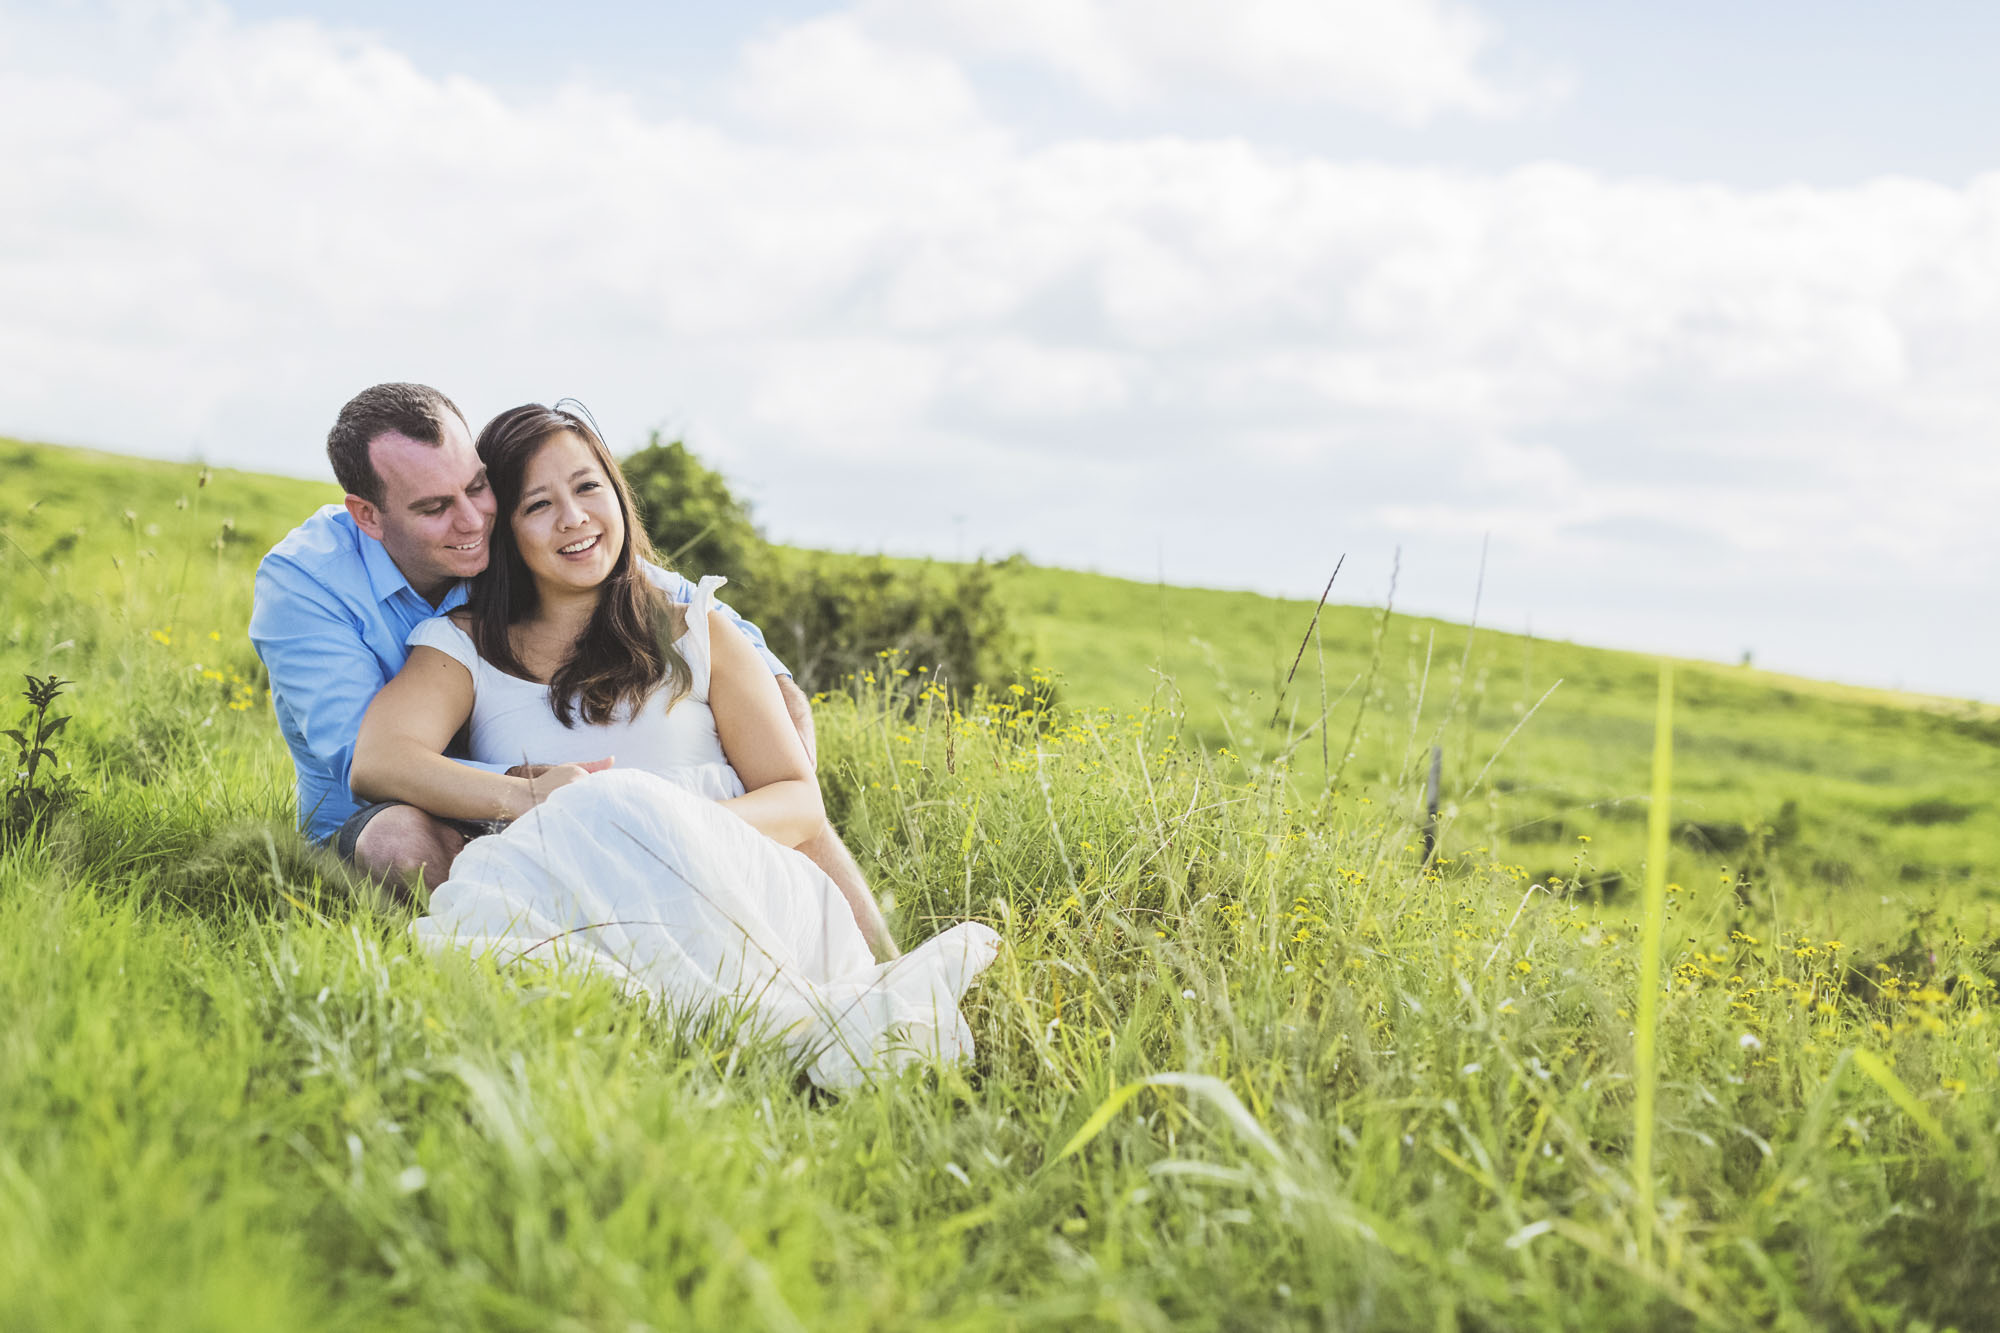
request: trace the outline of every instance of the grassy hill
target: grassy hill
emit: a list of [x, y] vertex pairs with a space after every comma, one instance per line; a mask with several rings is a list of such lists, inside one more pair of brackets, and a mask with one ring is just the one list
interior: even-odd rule
[[[1311, 610], [1302, 604], [1021, 568], [1008, 591], [1038, 660], [1063, 673], [1066, 708], [1024, 715], [1011, 700], [835, 694], [819, 707], [821, 788], [906, 942], [968, 917], [992, 924], [1004, 949], [964, 1006], [978, 1058], [833, 1097], [809, 1093], [775, 1045], [655, 1011], [596, 976], [419, 950], [399, 908], [297, 839], [286, 759], [244, 631], [254, 561], [331, 486], [0, 441], [0, 672], [66, 677], [41, 777], [51, 817], [0, 833], [0, 1311], [20, 1330], [1351, 1328], [1975, 1329], [2000, 1303], [2000, 1153], [1994, 1137], [2000, 948], [1992, 928], [1994, 721], [1990, 711], [1696, 665], [1682, 675], [1677, 845], [1659, 984], [1647, 988], [1631, 894], [1604, 877], [1635, 871], [1654, 677], [1646, 658], [1482, 633], [1336, 606], [1323, 635], [1338, 788], [1320, 758], [1317, 654], [1311, 652], [1274, 729], [1271, 698]], [[1446, 857], [1427, 865], [1413, 844], [1422, 758], [1434, 742], [1445, 750]], [[1538, 893], [1556, 874], [1595, 891]]]
[[[1039, 657], [1059, 670], [1075, 700], [1121, 704], [1171, 690], [1202, 740], [1254, 757], [1289, 752], [1294, 788], [1307, 797], [1323, 787], [1326, 771], [1317, 725], [1324, 697], [1330, 701], [1326, 754], [1337, 770], [1353, 737], [1345, 778], [1407, 813], [1421, 807], [1429, 747], [1442, 747], [1444, 804], [1456, 808], [1454, 843], [1504, 847], [1538, 876], [1632, 876], [1642, 852], [1657, 666], [1655, 657], [1494, 632], [1462, 625], [1329, 604], [1273, 724], [1274, 703], [1312, 617], [1313, 604], [1245, 593], [1163, 587], [1064, 571], [1033, 569], [1015, 575], [1012, 590]], [[1676, 808], [1688, 858], [1715, 875], [1749, 872], [1759, 888], [1848, 915], [1888, 894], [1909, 901], [1989, 902], [2000, 896], [2000, 807], [1983, 795], [2000, 788], [2000, 707], [1872, 690], [1699, 662], [1677, 662]]]
[[[1313, 614], [1313, 604], [1239, 592], [1170, 587], [1017, 564], [1003, 583], [1033, 663], [1059, 675], [1066, 704], [1126, 712], [1149, 705], [1175, 709], [1186, 733], [1247, 775], [1283, 757], [1293, 801], [1308, 806], [1327, 791], [1330, 762], [1346, 792], [1420, 822], [1430, 746], [1441, 747], [1445, 848], [1493, 847], [1539, 880], [1577, 881], [1616, 899], [1633, 880], [1643, 849], [1656, 658], [1476, 629], [1439, 621], [1329, 604], [1273, 722], [1274, 705]], [[1676, 802], [1685, 880], [1769, 897], [1851, 934], [1867, 935], [1914, 907], [1977, 915], [2000, 898], [1999, 708], [1693, 662], [1679, 663]], [[10, 580], [26, 591], [59, 570], [64, 610], [33, 594], [8, 598], [4, 669], [11, 677], [85, 658], [96, 618], [75, 614], [81, 593], [116, 611], [147, 578], [186, 589], [191, 567], [222, 576], [212, 592], [167, 603], [162, 613], [182, 645], [206, 639], [205, 655], [248, 682], [259, 675], [247, 645], [248, 573], [264, 550], [313, 507], [339, 498], [332, 484], [1, 441], [0, 458], [14, 483], [0, 497], [0, 532]]]

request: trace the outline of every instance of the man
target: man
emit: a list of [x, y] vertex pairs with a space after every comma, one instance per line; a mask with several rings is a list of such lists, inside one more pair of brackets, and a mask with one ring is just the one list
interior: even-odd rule
[[[486, 567], [496, 508], [467, 425], [452, 401], [429, 386], [395, 383], [368, 388], [343, 406], [327, 439], [329, 461], [346, 494], [343, 504], [326, 506], [273, 547], [258, 568], [249, 634], [269, 674], [275, 709], [296, 768], [301, 830], [371, 876], [442, 882], [467, 838], [482, 831], [396, 802], [361, 806], [348, 791], [355, 741], [368, 703], [405, 663], [405, 637], [417, 623], [465, 603], [466, 580]], [[829, 825], [800, 847], [840, 888], [876, 955], [894, 958], [897, 950], [858, 866]], [[809, 702], [756, 629], [724, 607], [771, 667], [810, 759], [817, 757]], [[694, 590], [681, 576], [655, 569], [655, 580], [675, 599], [688, 602]], [[536, 776], [540, 765], [505, 770], [518, 776]]]

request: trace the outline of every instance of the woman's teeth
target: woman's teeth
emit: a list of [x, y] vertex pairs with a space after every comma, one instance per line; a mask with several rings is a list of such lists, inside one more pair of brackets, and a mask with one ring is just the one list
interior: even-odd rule
[[568, 555], [578, 554], [589, 550], [597, 544], [599, 537], [593, 536], [560, 548], [558, 553]]

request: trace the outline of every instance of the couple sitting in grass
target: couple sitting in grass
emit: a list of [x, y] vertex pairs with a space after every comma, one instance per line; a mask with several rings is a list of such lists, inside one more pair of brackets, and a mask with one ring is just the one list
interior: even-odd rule
[[958, 999], [998, 948], [992, 931], [960, 924], [901, 958], [858, 868], [826, 820], [816, 779], [810, 708], [757, 630], [714, 599], [720, 576], [692, 583], [655, 565], [618, 466], [581, 410], [527, 404], [496, 416], [474, 441], [455, 405], [427, 386], [391, 383], [366, 390], [343, 407], [327, 443], [345, 505], [326, 507], [279, 543], [259, 566], [250, 635], [270, 674], [274, 705], [297, 769], [301, 826], [364, 873], [436, 886], [414, 931], [429, 944], [468, 947], [506, 960], [563, 959], [594, 969], [690, 1018], [742, 1017], [751, 1031], [781, 1037], [820, 1084], [846, 1086], [915, 1055], [947, 1057], [970, 1050]]

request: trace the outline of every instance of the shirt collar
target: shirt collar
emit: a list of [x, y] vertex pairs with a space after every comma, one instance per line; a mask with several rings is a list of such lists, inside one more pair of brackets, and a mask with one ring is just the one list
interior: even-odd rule
[[359, 533], [361, 550], [371, 589], [378, 601], [387, 601], [403, 590], [416, 595], [407, 579], [379, 541], [364, 533]]
[[[417, 592], [378, 540], [362, 532], [359, 536], [363, 561], [369, 580], [371, 590], [378, 602], [387, 602], [403, 592], [427, 606], [429, 602]], [[441, 614], [463, 605], [467, 597], [467, 582], [462, 580], [453, 584], [434, 611]]]

